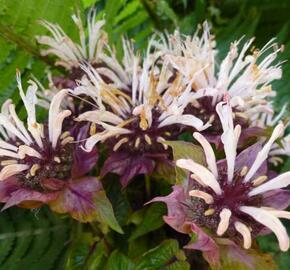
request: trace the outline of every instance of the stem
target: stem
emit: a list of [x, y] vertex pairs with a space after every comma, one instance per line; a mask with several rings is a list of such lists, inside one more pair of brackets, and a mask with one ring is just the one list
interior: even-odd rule
[[151, 186], [150, 177], [147, 175], [145, 175], [145, 186], [147, 198], [150, 199], [151, 195]]

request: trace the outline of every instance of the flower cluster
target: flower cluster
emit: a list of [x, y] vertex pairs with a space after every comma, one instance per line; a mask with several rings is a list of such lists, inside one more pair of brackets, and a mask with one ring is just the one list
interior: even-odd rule
[[[173, 186], [173, 192], [165, 197], [156, 197], [152, 201], [165, 201], [169, 213], [164, 218], [165, 222], [179, 232], [191, 235], [195, 232], [197, 240], [188, 244], [187, 248], [202, 250], [206, 259], [211, 263], [219, 262], [219, 247], [222, 240], [227, 240], [228, 245], [249, 249], [256, 236], [274, 231], [282, 251], [289, 249], [289, 237], [279, 218], [290, 218], [290, 213], [284, 210], [290, 203], [289, 191], [280, 189], [290, 185], [290, 171], [277, 176], [270, 164], [280, 164], [290, 153], [290, 135], [283, 137], [288, 123], [282, 123], [286, 107], [275, 117], [272, 103], [276, 92], [272, 89], [271, 82], [282, 77], [281, 64], [276, 62], [277, 55], [281, 50], [272, 39], [260, 50], [252, 47], [254, 40], [233, 42], [226, 57], [218, 65], [216, 43], [207, 23], [191, 37], [176, 32], [172, 35], [153, 36], [144, 55], [134, 49], [134, 42], [123, 38], [123, 58], [118, 60], [114, 48], [109, 45], [106, 33], [102, 30], [105, 20], [97, 21], [95, 11], [89, 11], [86, 28], [78, 15], [72, 17], [79, 30], [80, 40], [77, 44], [57, 25], [47, 22], [42, 22], [52, 35], [37, 37], [38, 42], [46, 47], [41, 53], [45, 55], [51, 54], [57, 57], [55, 64], [65, 68], [68, 75], [60, 77], [50, 76], [50, 89], [46, 89], [38, 82], [29, 81], [29, 86], [25, 94], [21, 84], [20, 74], [16, 74], [19, 92], [27, 113], [26, 126], [17, 115], [13, 103], [9, 100], [3, 104], [0, 116], [0, 130], [2, 137], [0, 144], [0, 200], [5, 203], [4, 209], [14, 205], [25, 207], [37, 207], [46, 202], [53, 210], [60, 213], [68, 213], [80, 221], [90, 221], [97, 216], [95, 202], [102, 190], [101, 181], [87, 174], [97, 165], [99, 145], [105, 149], [105, 160], [100, 169], [101, 178], [112, 172], [119, 175], [122, 186], [126, 187], [137, 175], [154, 173], [158, 164], [185, 169], [189, 174], [182, 184]], [[193, 134], [194, 141], [202, 147], [206, 161], [202, 164], [187, 158], [175, 160], [168, 141], [178, 141], [181, 134]], [[36, 118], [36, 104], [48, 109], [48, 120], [41, 125]]]

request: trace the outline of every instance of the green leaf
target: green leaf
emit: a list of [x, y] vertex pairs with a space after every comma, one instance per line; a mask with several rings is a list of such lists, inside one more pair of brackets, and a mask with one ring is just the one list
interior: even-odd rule
[[161, 227], [164, 223], [162, 218], [166, 213], [166, 208], [164, 204], [160, 203], [155, 203], [148, 207], [145, 213], [141, 210], [141, 214], [143, 218], [143, 220], [142, 221], [132, 233], [129, 240], [131, 241], [136, 239], [137, 238], [150, 232], [156, 230]]
[[[164, 143], [168, 145], [173, 149], [173, 153], [174, 161], [175, 161], [179, 159], [191, 159], [200, 164], [205, 164], [205, 159], [203, 151], [201, 147], [188, 142], [180, 141], [167, 141]], [[189, 173], [184, 170], [176, 167], [176, 183], [179, 184], [183, 183], [187, 178], [188, 174]]]
[[105, 269], [105, 267], [107, 259], [108, 253], [107, 255], [106, 247], [104, 243], [104, 241], [102, 241], [98, 243], [94, 249], [93, 253], [89, 254], [90, 255], [88, 260], [86, 264], [86, 268], [84, 269], [91, 270], [101, 270]]
[[110, 226], [111, 228], [120, 233], [123, 233], [123, 231], [115, 217], [113, 209], [111, 203], [107, 197], [104, 191], [99, 191], [95, 199], [96, 210], [97, 216], [97, 220], [100, 222]]
[[30, 212], [32, 211], [17, 208], [13, 208], [6, 211], [0, 215], [0, 269], [14, 270], [23, 269], [29, 269], [34, 270], [41, 269], [45, 270], [56, 269], [61, 262], [61, 268], [63, 267], [62, 262], [64, 244], [68, 240], [69, 234], [69, 229], [67, 220], [62, 220], [52, 214], [47, 208], [43, 208], [38, 211]]
[[[186, 270], [190, 269], [190, 268], [189, 264], [184, 261], [180, 264], [175, 265], [175, 264], [178, 260], [179, 259], [175, 256], [179, 253], [179, 246], [177, 241], [175, 240], [170, 239], [164, 241], [158, 246], [153, 249], [150, 250], [146, 253], [140, 258], [136, 268], [136, 270], [144, 270], [171, 269]], [[169, 267], [171, 266], [172, 268]]]
[[113, 251], [109, 258], [107, 265], [107, 270], [134, 270], [136, 269], [134, 263], [126, 256], [120, 252], [116, 250], [114, 251]]
[[[217, 269], [230, 270], [234, 269], [237, 270], [249, 270], [253, 269], [249, 267], [246, 263], [245, 258], [242, 257], [242, 258], [235, 256], [234, 252], [230, 252], [229, 248], [224, 247], [220, 249], [221, 253], [221, 257], [220, 266], [212, 266], [212, 270], [219, 270]], [[265, 270], [263, 269], [272, 270], [277, 270], [277, 267], [271, 255], [266, 253], [262, 253], [257, 250], [251, 249], [249, 250], [244, 250], [244, 251], [248, 257], [247, 263], [248, 262], [249, 264], [252, 260], [252, 265], [255, 270]]]
[[105, 181], [103, 181], [103, 185], [106, 191], [106, 193], [111, 203], [117, 220], [121, 226], [125, 225], [129, 216], [130, 212], [132, 211], [129, 203], [124, 189], [122, 189], [119, 179], [117, 177], [109, 176], [111, 177], [106, 177]]
[[[47, 58], [41, 56], [37, 47], [35, 35], [45, 34], [47, 30], [38, 23], [38, 20], [45, 19], [55, 23], [59, 23], [65, 31], [69, 30], [71, 36], [75, 38], [77, 29], [73, 26], [73, 22], [70, 18], [74, 8], [83, 9], [79, 0], [66, 0], [62, 1], [54, 0], [41, 0], [37, 1], [31, 0], [0, 0], [0, 13], [1, 17], [0, 22], [0, 71], [1, 75], [0, 90], [0, 105], [8, 98], [11, 98], [17, 90], [15, 77], [16, 69], [18, 69], [24, 74], [23, 82], [28, 79], [31, 72], [39, 74], [39, 79], [45, 78], [45, 68], [32, 69], [33, 63], [47, 64], [52, 62]], [[29, 75], [25, 72], [29, 70]]]
[[188, 262], [182, 261], [178, 261], [176, 262], [175, 262], [164, 268], [166, 270], [189, 270], [190, 268], [190, 266]]

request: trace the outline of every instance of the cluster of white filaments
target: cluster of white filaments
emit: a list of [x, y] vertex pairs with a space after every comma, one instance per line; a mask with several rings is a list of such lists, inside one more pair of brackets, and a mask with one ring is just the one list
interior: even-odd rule
[[68, 110], [62, 110], [61, 107], [62, 100], [68, 95], [68, 90], [63, 90], [57, 93], [53, 98], [50, 105], [49, 111], [48, 128], [37, 122], [35, 108], [38, 102], [36, 94], [38, 88], [35, 82], [29, 81], [29, 85], [26, 93], [24, 93], [21, 83], [20, 73], [17, 73], [17, 80], [19, 91], [27, 113], [27, 126], [20, 120], [15, 111], [15, 105], [9, 100], [3, 104], [0, 115], [0, 131], [3, 139], [0, 140], [0, 163], [1, 167], [0, 178], [1, 181], [5, 180], [14, 175], [22, 174], [27, 178], [34, 177], [39, 171], [43, 170], [48, 158], [56, 164], [62, 163], [62, 157], [55, 155], [51, 157], [51, 153], [60, 153], [59, 148], [65, 147], [73, 139], [68, 132], [62, 133], [62, 126], [64, 119], [72, 113]]
[[[231, 225], [242, 236], [244, 248], [249, 249], [252, 243], [251, 231], [252, 232], [251, 224], [256, 222], [261, 224], [274, 232], [279, 242], [280, 249], [285, 252], [289, 247], [289, 238], [286, 230], [279, 219], [282, 218], [290, 219], [290, 212], [279, 210], [261, 205], [264, 201], [260, 199], [264, 193], [285, 187], [290, 184], [290, 171], [268, 180], [267, 175], [257, 175], [259, 169], [267, 159], [272, 146], [275, 141], [284, 134], [284, 125], [281, 123], [276, 126], [270, 138], [258, 153], [251, 167], [244, 166], [240, 171], [235, 171], [235, 161], [237, 153], [237, 145], [242, 128], [238, 124], [234, 127], [231, 107], [227, 104], [219, 103], [216, 108], [220, 118], [223, 128], [222, 141], [225, 153], [227, 165], [226, 174], [222, 175], [213, 150], [210, 144], [202, 134], [198, 133], [194, 133], [194, 137], [203, 147], [207, 163], [207, 167], [201, 165], [190, 159], [181, 159], [176, 162], [178, 166], [191, 172], [191, 178], [195, 180], [201, 188], [192, 190], [188, 194], [194, 198], [199, 198], [203, 200], [208, 207], [203, 216], [208, 217], [215, 215], [219, 219], [216, 229], [216, 234], [220, 236], [224, 235]], [[248, 220], [243, 220], [245, 214], [253, 220], [252, 222]], [[255, 198], [260, 198], [258, 205], [255, 205]]]
[[67, 35], [59, 25], [51, 23], [46, 21], [42, 21], [41, 24], [47, 28], [50, 32], [52, 36], [38, 36], [37, 39], [40, 44], [47, 45], [49, 48], [42, 51], [42, 55], [46, 55], [51, 54], [55, 55], [60, 59], [55, 63], [64, 67], [69, 70], [75, 67], [79, 67], [79, 64], [85, 61], [89, 61], [90, 63], [94, 63], [98, 61], [99, 56], [103, 51], [104, 44], [106, 43], [107, 37], [101, 29], [105, 23], [104, 19], [96, 22], [96, 14], [95, 10], [90, 10], [87, 20], [87, 25], [88, 33], [86, 33], [83, 23], [79, 15], [73, 15], [72, 18], [79, 30], [80, 44], [74, 43], [71, 38]]
[[[215, 49], [215, 38], [210, 34], [208, 24], [205, 23], [203, 33], [200, 38], [198, 30], [193, 37], [187, 36], [183, 37], [178, 31], [173, 35], [169, 35], [156, 45], [159, 49], [161, 48], [166, 51], [165, 56], [166, 60], [170, 62], [172, 66], [184, 76], [192, 86], [192, 91], [197, 92], [204, 92], [203, 96], [211, 97], [212, 106], [216, 106], [217, 103], [221, 101], [225, 95], [229, 97], [229, 101], [232, 107], [238, 111], [239, 117], [252, 120], [251, 119], [261, 112], [271, 113], [271, 107], [268, 98], [274, 96], [275, 94], [271, 87], [271, 81], [282, 78], [281, 63], [274, 65], [273, 64], [282, 48], [278, 48], [277, 44], [272, 39], [260, 50], [251, 47], [253, 44], [254, 39], [246, 41], [239, 52], [239, 46], [242, 40], [237, 41], [231, 44], [230, 50], [219, 66], [218, 72], [216, 69], [217, 64], [215, 59], [217, 52]], [[198, 109], [202, 109], [201, 98], [191, 104]], [[251, 49], [253, 54], [246, 54]]]
[[[141, 66], [141, 57], [132, 51], [128, 52], [130, 47], [126, 46], [126, 55], [130, 55], [134, 59], [129, 61], [133, 63], [131, 73], [131, 94], [115, 87], [116, 81], [107, 83], [98, 72], [98, 70], [89, 66], [83, 68], [88, 77], [82, 79], [79, 86], [74, 89], [73, 94], [78, 95], [85, 95], [90, 97], [94, 100], [96, 109], [82, 114], [76, 119], [79, 121], [89, 121], [98, 126], [102, 126], [102, 131], [95, 134], [89, 138], [86, 142], [85, 148], [89, 151], [97, 143], [112, 137], [131, 134], [137, 129], [141, 135], [132, 141], [127, 137], [121, 137], [117, 143], [115, 148], [128, 141], [138, 147], [141, 139], [152, 145], [152, 138], [150, 135], [150, 130], [162, 129], [176, 124], [191, 127], [197, 130], [202, 130], [207, 128], [210, 124], [204, 123], [192, 114], [185, 114], [184, 110], [195, 98], [196, 94], [192, 92], [188, 84], [185, 84], [183, 78], [179, 74], [174, 76], [166, 63], [161, 65], [155, 64], [159, 55], [148, 54]], [[161, 136], [157, 136], [155, 139], [166, 147], [163, 143], [165, 139]], [[138, 125], [133, 129], [133, 125], [138, 120]]]

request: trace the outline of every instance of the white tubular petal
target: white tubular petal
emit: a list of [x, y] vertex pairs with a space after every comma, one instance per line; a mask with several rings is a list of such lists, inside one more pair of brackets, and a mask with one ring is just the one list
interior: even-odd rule
[[232, 110], [229, 104], [226, 104], [222, 102], [221, 102], [216, 105], [216, 110], [219, 116], [223, 129], [223, 133], [221, 137], [221, 140], [224, 146], [224, 150], [226, 155], [227, 165], [228, 181], [231, 182], [233, 178], [234, 172], [235, 162], [237, 150], [237, 145], [239, 138], [241, 130], [241, 128], [239, 125], [234, 128], [233, 123], [233, 117]]
[[234, 223], [234, 225], [237, 231], [242, 235], [244, 243], [244, 245], [243, 245], [245, 249], [249, 249], [251, 246], [252, 242], [250, 229], [244, 224], [238, 221]]
[[95, 123], [105, 122], [116, 125], [120, 124], [123, 120], [120, 117], [113, 113], [108, 111], [104, 111], [98, 110], [100, 111], [95, 110], [97, 111], [89, 111], [82, 114], [78, 116], [75, 120], [78, 121], [89, 121]]
[[220, 236], [224, 234], [228, 228], [231, 215], [232, 214], [230, 210], [226, 208], [223, 208], [219, 215], [220, 217], [220, 221], [217, 230], [217, 234]]
[[51, 141], [53, 149], [54, 148], [56, 147], [57, 143], [59, 137], [62, 132], [62, 124], [65, 118], [71, 115], [71, 111], [67, 110], [61, 112], [57, 115], [52, 127], [49, 128], [52, 128], [52, 136]]
[[94, 146], [99, 142], [113, 136], [114, 135], [109, 132], [103, 131], [105, 132], [98, 133], [88, 138], [85, 144], [84, 150], [88, 152], [91, 152]]
[[36, 150], [29, 146], [25, 145], [20, 145], [22, 146], [19, 146], [18, 154], [21, 159], [25, 158], [26, 155], [33, 157], [35, 157], [41, 159], [42, 157], [39, 152], [36, 151]]
[[217, 179], [218, 176], [218, 170], [217, 168], [215, 155], [213, 150], [210, 144], [202, 134], [195, 132], [193, 135], [194, 138], [200, 143], [203, 148], [207, 163], [209, 168], [213, 174]]
[[256, 158], [254, 162], [249, 171], [245, 177], [244, 181], [246, 182], [250, 180], [254, 175], [260, 167], [265, 160], [267, 159], [269, 152], [271, 149], [272, 145], [275, 141], [277, 139], [283, 134], [284, 130], [284, 125], [281, 123], [275, 127], [275, 128], [270, 138], [259, 153], [258, 153]]
[[31, 141], [22, 134], [9, 120], [8, 117], [2, 114], [0, 114], [0, 125], [2, 125], [7, 131], [11, 133], [17, 137], [26, 144], [28, 145], [31, 144]]
[[23, 164], [11, 164], [13, 165], [8, 165], [2, 168], [1, 172], [0, 173], [0, 181], [2, 181], [6, 179], [23, 171], [28, 169], [29, 167], [29, 165]]
[[188, 170], [193, 173], [197, 175], [200, 180], [206, 185], [210, 187], [215, 193], [220, 195], [222, 192], [221, 188], [218, 182], [215, 177], [208, 169], [192, 160], [188, 159], [180, 159], [176, 161], [176, 165], [181, 168]]
[[0, 140], [0, 148], [2, 148], [10, 150], [17, 152], [18, 150], [18, 148], [16, 146], [6, 142], [2, 140]]
[[162, 121], [158, 126], [159, 128], [170, 125], [175, 124], [182, 124], [184, 125], [193, 127], [197, 129], [198, 130], [203, 130], [203, 128], [204, 126], [202, 121], [198, 118], [192, 115], [187, 115], [173, 115], [169, 116]]
[[257, 195], [271, 190], [287, 187], [289, 184], [290, 186], [290, 172], [286, 172], [274, 178], [259, 186], [254, 188], [250, 191], [248, 195], [251, 196]]
[[12, 117], [15, 123], [17, 128], [25, 137], [31, 144], [32, 142], [32, 141], [31, 137], [27, 131], [27, 129], [25, 127], [23, 122], [21, 121], [16, 113], [15, 109], [15, 105], [14, 104], [10, 104], [9, 107], [10, 116]]
[[19, 158], [19, 155], [16, 153], [8, 150], [2, 149], [0, 149], [0, 156], [2, 157], [7, 156], [5, 157]]
[[[50, 140], [54, 145], [53, 141], [55, 140], [55, 136], [56, 132], [53, 130], [56, 128], [61, 128], [60, 126], [56, 127], [55, 123], [58, 115], [60, 113], [62, 100], [66, 97], [69, 92], [69, 90], [65, 89], [66, 90], [62, 90], [55, 95], [52, 100], [50, 105], [49, 112], [48, 126], [49, 128], [49, 138]], [[59, 123], [57, 124], [60, 124], [60, 120]], [[62, 120], [61, 123], [62, 125]]]
[[265, 209], [268, 211], [272, 214], [278, 218], [280, 218], [289, 219], [290, 221], [290, 212], [281, 210], [271, 209]]
[[214, 200], [212, 196], [209, 194], [205, 192], [198, 190], [191, 190], [189, 193], [189, 195], [193, 197], [197, 197], [202, 199], [208, 204], [214, 203], [213, 202]]
[[287, 251], [289, 248], [289, 238], [287, 234], [287, 232], [285, 228], [279, 219], [269, 211], [267, 210], [255, 207], [246, 206], [242, 206], [239, 210], [247, 214], [260, 223], [268, 228], [273, 231], [277, 238], [279, 243], [280, 249], [283, 251]]

